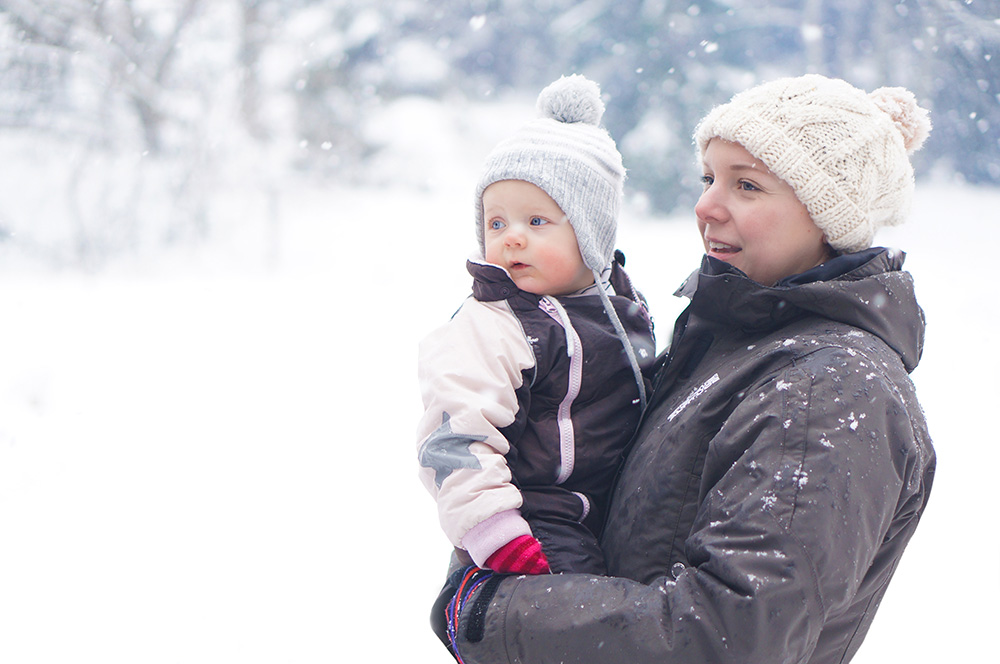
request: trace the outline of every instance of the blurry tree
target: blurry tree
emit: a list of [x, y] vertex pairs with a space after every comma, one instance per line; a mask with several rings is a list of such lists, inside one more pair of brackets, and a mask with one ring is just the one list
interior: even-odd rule
[[297, 46], [297, 58], [301, 65], [293, 74], [297, 134], [303, 148], [301, 165], [341, 177], [357, 177], [359, 165], [378, 148], [367, 141], [361, 129], [367, 117], [380, 105], [404, 95], [423, 95], [440, 98], [462, 73], [448, 60], [448, 30], [438, 29], [446, 2], [439, 5], [416, 0], [372, 0], [362, 3], [345, 0], [317, 0], [302, 3], [302, 8], [283, 26], [284, 44]]
[[[198, 157], [186, 152], [183, 160], [174, 160], [164, 178], [165, 160], [190, 144], [184, 139], [197, 115], [191, 89], [179, 85], [175, 69], [186, 32], [198, 14], [202, 0], [184, 0], [164, 8], [162, 4], [127, 0], [4, 0], [0, 5], [0, 28], [6, 36], [0, 80], [4, 90], [0, 104], [0, 127], [17, 127], [37, 136], [39, 142], [57, 140], [62, 144], [64, 158], [48, 172], [51, 188], [64, 192], [72, 228], [62, 233], [45, 227], [56, 215], [29, 220], [22, 217], [14, 230], [19, 240], [29, 243], [33, 236], [48, 233], [48, 250], [56, 261], [99, 263], [105, 255], [139, 244], [148, 215], [140, 206], [150, 190], [149, 172], [155, 169], [157, 183], [169, 182], [172, 189], [163, 196], [184, 209], [160, 221], [159, 233], [165, 237], [185, 235], [204, 221], [203, 200], [197, 186]], [[179, 87], [189, 95], [177, 94]]]
[[[154, 153], [162, 151], [162, 127], [171, 114], [169, 92], [172, 85], [172, 67], [180, 47], [182, 34], [195, 15], [202, 0], [184, 0], [171, 7], [169, 12], [142, 9], [144, 3], [127, 0], [4, 0], [0, 5], [0, 19], [12, 40], [7, 56], [9, 67], [5, 82], [11, 84], [3, 99], [14, 108], [25, 108], [24, 95], [33, 103], [32, 109], [44, 111], [35, 126], [39, 129], [51, 129], [51, 114], [57, 113], [72, 127], [109, 146], [131, 136], [121, 128], [121, 115], [113, 112], [114, 106], [123, 103], [130, 108], [131, 121], [139, 125], [144, 149]], [[0, 117], [2, 124], [24, 122], [25, 116], [10, 115], [10, 107]], [[42, 103], [35, 97], [40, 89], [52, 103]]]
[[1000, 184], [1000, 0], [953, 1], [943, 0], [923, 0], [916, 5], [919, 12], [926, 14], [921, 35], [914, 37], [914, 45], [919, 46], [921, 71], [926, 74], [912, 84], [931, 104], [935, 112], [935, 126], [924, 161], [928, 163], [937, 162], [974, 183]]
[[110, 88], [120, 90], [132, 107], [141, 126], [145, 149], [157, 155], [162, 151], [162, 126], [168, 114], [171, 69], [178, 52], [181, 36], [198, 8], [201, 0], [182, 0], [167, 19], [169, 27], [160, 31], [150, 24], [152, 17], [139, 14], [133, 2], [93, 2], [89, 8], [90, 22], [85, 11], [81, 12], [79, 26], [80, 50], [93, 54], [107, 66], [104, 73], [109, 74]]
[[269, 133], [261, 114], [262, 96], [263, 92], [260, 77], [261, 56], [268, 43], [270, 27], [266, 19], [267, 0], [242, 0], [240, 9], [241, 29], [239, 34], [238, 61], [240, 76], [240, 107], [243, 121], [249, 135], [258, 140], [266, 139]]
[[868, 89], [886, 85], [908, 87], [931, 112], [935, 128], [926, 147], [914, 157], [919, 168], [938, 164], [942, 170], [957, 173], [972, 183], [1000, 183], [1000, 74], [993, 58], [1000, 55], [1000, 3], [996, 0], [904, 0], [894, 3], [871, 3], [864, 0], [844, 0], [835, 3], [824, 0], [810, 0], [810, 19], [815, 27], [806, 65], [809, 70], [842, 77]]
[[[996, 138], [1000, 115], [998, 70], [992, 61], [1000, 39], [1000, 0], [903, 0], [873, 3], [866, 0], [444, 0], [421, 9], [406, 1], [378, 2], [349, 10], [353, 20], [368, 15], [366, 39], [343, 50], [334, 70], [321, 69], [326, 78], [309, 77], [309, 98], [319, 99], [316, 89], [355, 95], [345, 106], [362, 116], [372, 103], [384, 102], [405, 87], [382, 74], [393, 69], [392, 44], [401, 40], [423, 40], [427, 50], [446, 58], [451, 73], [446, 87], [482, 99], [504, 90], [536, 91], [561, 74], [581, 72], [599, 81], [609, 100], [605, 123], [620, 144], [629, 170], [629, 191], [644, 193], [655, 209], [689, 208], [698, 191], [690, 134], [700, 116], [738, 91], [766, 79], [809, 72], [842, 77], [868, 90], [885, 85], [908, 86], [932, 112], [937, 126], [927, 147], [917, 155], [918, 174], [937, 164], [973, 182], [1000, 183], [1000, 147]], [[333, 33], [359, 34], [355, 23], [342, 23]], [[320, 4], [339, 7], [341, 18], [349, 5], [335, 0]], [[352, 153], [363, 160], [366, 146], [358, 144]], [[317, 126], [317, 120], [304, 118], [303, 129]], [[441, 87], [423, 92], [439, 96]], [[346, 117], [341, 131], [353, 123]]]
[[579, 50], [596, 56], [568, 62], [567, 69], [582, 69], [594, 74], [610, 97], [607, 125], [620, 141], [630, 173], [630, 188], [646, 193], [658, 210], [689, 209], [697, 190], [690, 137], [696, 121], [713, 105], [758, 82], [779, 76], [813, 72], [840, 77], [868, 90], [884, 85], [908, 87], [932, 113], [936, 127], [926, 148], [915, 156], [919, 174], [935, 164], [972, 182], [1000, 184], [1000, 72], [993, 60], [1000, 46], [1000, 3], [996, 0], [908, 0], [872, 3], [867, 0], [703, 0], [695, 3], [664, 0], [623, 0], [610, 3], [594, 22], [603, 38], [612, 42], [610, 55], [593, 48]]
[[[619, 143], [629, 170], [628, 191], [646, 197], [655, 210], [689, 209], [699, 190], [691, 134], [698, 119], [715, 104], [762, 80], [810, 71], [842, 77], [868, 90], [887, 84], [909, 87], [931, 111], [936, 130], [917, 157], [918, 175], [936, 167], [972, 182], [1000, 184], [1000, 74], [994, 59], [1000, 46], [1000, 0], [587, 0], [216, 0], [0, 0], [0, 137], [29, 136], [59, 144], [63, 156], [46, 171], [47, 184], [68, 194], [72, 229], [49, 228], [48, 235], [64, 239], [60, 259], [99, 262], [100, 256], [144, 243], [202, 237], [210, 232], [210, 207], [227, 186], [272, 192], [282, 170], [294, 165], [314, 175], [361, 181], [381, 146], [365, 129], [377, 110], [406, 95], [481, 103], [509, 91], [532, 95], [561, 74], [582, 73], [598, 81], [609, 100], [604, 122]], [[37, 239], [60, 215], [43, 215], [44, 221], [0, 198], [0, 238]]]

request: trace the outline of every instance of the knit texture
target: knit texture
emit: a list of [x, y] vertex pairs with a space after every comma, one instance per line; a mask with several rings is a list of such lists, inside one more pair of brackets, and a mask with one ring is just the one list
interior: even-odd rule
[[850, 253], [870, 247], [878, 228], [901, 224], [908, 215], [914, 187], [913, 170], [908, 156], [920, 148], [930, 131], [928, 112], [918, 106], [913, 94], [902, 88], [881, 88], [868, 94], [844, 81], [814, 74], [768, 82], [734, 96], [731, 101], [712, 110], [697, 127], [694, 137], [701, 158], [712, 137], [738, 143], [791, 186], [832, 247]]
[[546, 87], [538, 97], [537, 106], [540, 117], [525, 124], [515, 134], [500, 142], [488, 156], [476, 192], [476, 230], [480, 248], [485, 256], [483, 192], [489, 185], [502, 180], [522, 180], [536, 185], [550, 196], [566, 215], [575, 232], [584, 262], [590, 269], [601, 271], [610, 264], [615, 244], [618, 217], [622, 202], [625, 171], [621, 157], [612, 138], [599, 124], [605, 109], [597, 84], [579, 75], [563, 77]]
[[531, 535], [522, 535], [506, 544], [489, 557], [487, 561], [487, 567], [497, 572], [503, 573], [536, 575], [550, 573], [549, 563], [538, 540]]

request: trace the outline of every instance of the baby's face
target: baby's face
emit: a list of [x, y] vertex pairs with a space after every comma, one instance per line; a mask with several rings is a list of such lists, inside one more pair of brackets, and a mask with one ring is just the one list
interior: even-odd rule
[[577, 291], [593, 283], [593, 273], [584, 264], [574, 230], [563, 212], [551, 197], [538, 187], [528, 182], [517, 180], [505, 180], [492, 183], [483, 193], [485, 256], [487, 262], [504, 267], [520, 290], [540, 295], [563, 295]]

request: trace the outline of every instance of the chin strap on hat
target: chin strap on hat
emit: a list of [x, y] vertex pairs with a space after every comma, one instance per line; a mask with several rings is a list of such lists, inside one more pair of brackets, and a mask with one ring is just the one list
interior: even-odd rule
[[623, 325], [606, 291], [605, 286], [601, 279], [601, 273], [592, 268], [598, 293], [602, 301], [605, 311], [621, 341], [629, 361], [639, 391], [640, 409], [644, 412], [647, 402], [647, 398], [643, 376], [633, 346]]

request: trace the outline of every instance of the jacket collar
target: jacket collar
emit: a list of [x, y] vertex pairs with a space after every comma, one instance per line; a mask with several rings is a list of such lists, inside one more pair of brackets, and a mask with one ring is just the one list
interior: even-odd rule
[[691, 298], [690, 313], [715, 323], [755, 332], [779, 328], [807, 315], [815, 315], [863, 329], [879, 337], [899, 355], [909, 372], [916, 367], [922, 352], [925, 324], [923, 312], [916, 302], [911, 275], [901, 269], [906, 254], [882, 248], [874, 248], [860, 252], [840, 255], [820, 266], [785, 279], [770, 288], [751, 280], [741, 271], [722, 261], [705, 256], [700, 269], [691, 275], [675, 294]]
[[478, 301], [488, 302], [509, 299], [520, 294], [531, 296], [530, 292], [526, 294], [517, 287], [508, 273], [500, 266], [470, 259], [467, 263], [467, 269], [473, 278], [473, 295]]
[[[536, 301], [540, 300], [541, 296], [528, 293], [519, 289], [507, 271], [500, 266], [478, 259], [468, 259], [467, 264], [467, 270], [473, 278], [473, 295], [477, 300], [486, 302], [508, 299], [519, 295]], [[618, 283], [628, 283], [631, 288], [628, 278], [618, 264], [614, 263], [607, 268], [602, 275], [601, 287], [605, 288], [606, 293], [614, 294], [619, 291]], [[568, 296], [591, 295], [597, 295], [598, 285], [592, 284]]]

